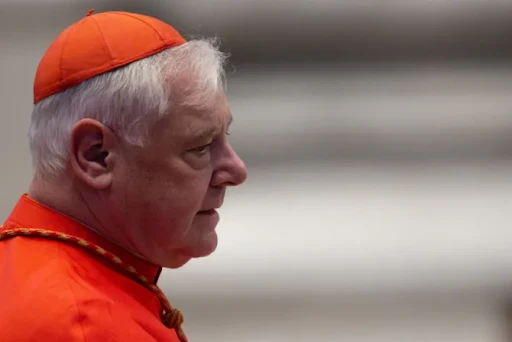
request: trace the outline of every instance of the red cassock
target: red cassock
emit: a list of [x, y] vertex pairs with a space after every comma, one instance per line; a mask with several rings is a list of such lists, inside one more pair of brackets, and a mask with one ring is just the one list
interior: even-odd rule
[[162, 268], [145, 261], [70, 218], [40, 204], [23, 194], [0, 230], [0, 341], [85, 341], [89, 342], [124, 341], [157, 341], [184, 342], [186, 338], [181, 329], [182, 317], [178, 310], [172, 309], [166, 298], [156, 285]]

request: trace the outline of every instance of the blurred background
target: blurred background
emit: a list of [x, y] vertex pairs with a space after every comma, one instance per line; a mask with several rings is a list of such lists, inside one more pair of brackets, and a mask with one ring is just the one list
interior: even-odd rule
[[376, 1], [154, 0], [0, 0], [0, 152], [2, 184], [0, 216], [6, 217], [20, 195], [26, 191], [32, 173], [26, 136], [32, 105], [32, 83], [39, 59], [59, 32], [84, 16], [89, 9], [131, 11], [158, 17], [176, 27], [186, 36], [218, 36], [232, 56], [228, 71], [228, 93], [235, 121], [232, 130], [232, 142], [249, 167], [248, 183], [229, 192], [218, 229], [220, 240], [218, 250], [210, 257], [192, 262], [180, 270], [165, 270], [160, 283], [174, 305], [184, 311], [186, 331], [191, 341], [253, 342], [258, 341], [316, 341], [385, 342], [389, 341], [488, 342], [512, 340], [506, 334], [512, 318], [509, 302], [512, 291], [512, 173], [512, 3], [480, 1]]

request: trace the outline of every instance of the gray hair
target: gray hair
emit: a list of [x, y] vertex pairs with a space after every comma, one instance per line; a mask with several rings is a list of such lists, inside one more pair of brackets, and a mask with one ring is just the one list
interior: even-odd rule
[[224, 65], [228, 55], [219, 51], [217, 39], [196, 39], [107, 73], [96, 76], [62, 92], [42, 100], [34, 105], [29, 132], [29, 144], [36, 177], [44, 177], [55, 176], [64, 171], [68, 159], [71, 131], [74, 124], [84, 118], [92, 118], [113, 129], [119, 137], [131, 144], [142, 147], [147, 139], [152, 124], [167, 114], [181, 107], [205, 108], [225, 84]]

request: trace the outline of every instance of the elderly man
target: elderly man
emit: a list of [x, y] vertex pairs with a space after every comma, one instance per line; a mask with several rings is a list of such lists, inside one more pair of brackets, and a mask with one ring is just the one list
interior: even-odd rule
[[226, 187], [240, 185], [247, 176], [246, 167], [228, 142], [229, 127], [232, 119], [224, 91], [223, 68], [226, 56], [218, 50], [214, 40], [186, 40], [170, 26], [154, 18], [128, 12], [108, 12], [95, 14], [91, 10], [85, 17], [62, 32], [51, 45], [40, 62], [34, 84], [34, 106], [29, 136], [35, 172], [28, 193], [23, 194], [0, 230], [0, 341], [186, 341], [180, 312], [172, 307], [156, 285], [162, 267], [179, 268], [193, 258], [208, 256], [215, 250], [217, 243], [215, 228], [220, 218], [216, 210], [222, 205]]

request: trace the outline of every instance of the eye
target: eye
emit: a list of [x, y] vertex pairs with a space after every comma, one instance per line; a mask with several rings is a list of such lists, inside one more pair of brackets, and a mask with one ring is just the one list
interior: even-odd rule
[[211, 144], [212, 143], [204, 145], [203, 145], [199, 147], [195, 148], [194, 148], [188, 151], [195, 153], [199, 155], [203, 155], [209, 152]]

